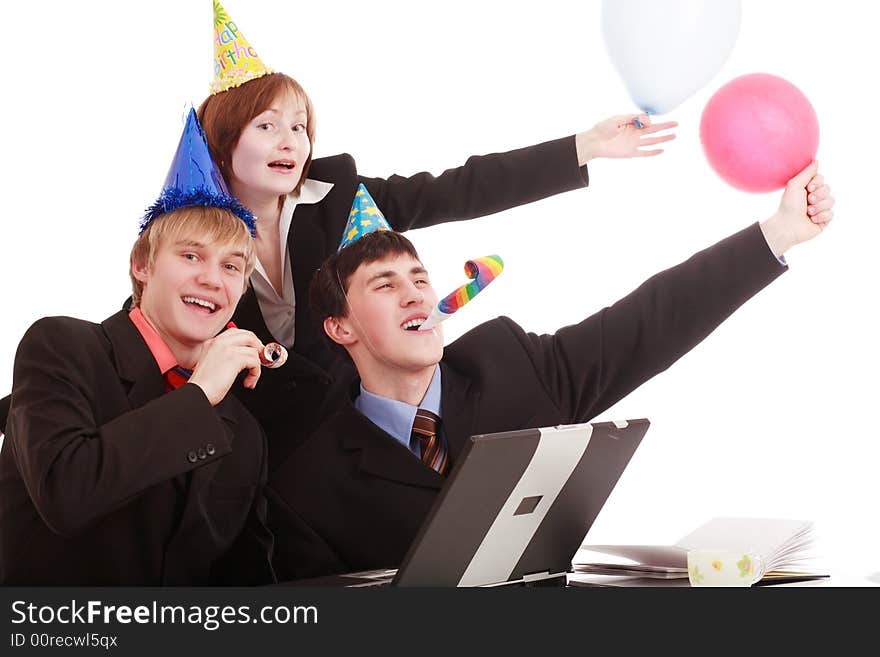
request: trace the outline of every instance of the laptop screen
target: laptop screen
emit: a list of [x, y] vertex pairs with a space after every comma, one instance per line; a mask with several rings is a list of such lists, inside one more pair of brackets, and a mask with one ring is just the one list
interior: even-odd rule
[[571, 560], [617, 482], [649, 426], [647, 419], [624, 422], [590, 423], [472, 436], [460, 455], [446, 483], [397, 572], [394, 584], [400, 586], [483, 586], [543, 577], [570, 571]]

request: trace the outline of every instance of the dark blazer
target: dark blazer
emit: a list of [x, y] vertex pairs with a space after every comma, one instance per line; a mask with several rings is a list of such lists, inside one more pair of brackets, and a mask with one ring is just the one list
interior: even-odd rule
[[[359, 175], [352, 157], [346, 154], [314, 160], [308, 177], [335, 185], [320, 203], [297, 206], [288, 239], [296, 301], [295, 342], [287, 364], [278, 370], [264, 372], [254, 392], [236, 385], [233, 389], [266, 430], [269, 443], [270, 471], [310, 434], [325, 415], [338, 407], [338, 400], [328, 398], [332, 382], [349, 378], [354, 372], [347, 360], [328, 348], [320, 321], [314, 318], [308, 305], [308, 290], [311, 279], [324, 260], [338, 249], [358, 184], [363, 182], [392, 227], [401, 231], [487, 215], [589, 184], [587, 168], [577, 166], [576, 139], [572, 136], [505, 153], [470, 157], [463, 166], [448, 170], [436, 177], [424, 172], [410, 177], [368, 178]], [[273, 340], [260, 312], [252, 287], [241, 299], [233, 319], [239, 327], [254, 331], [264, 342]]]
[[0, 400], [0, 434], [4, 433], [8, 414], [11, 401], [11, 395], [8, 395]]
[[[441, 422], [453, 464], [470, 435], [587, 421], [669, 366], [705, 338], [736, 309], [786, 269], [770, 251], [757, 224], [697, 254], [681, 264], [652, 277], [631, 294], [576, 325], [564, 327], [551, 336], [527, 333], [505, 316], [476, 327], [446, 348], [441, 364], [442, 378]], [[398, 566], [445, 480], [356, 410], [350, 401], [321, 425], [314, 435], [271, 475], [268, 489], [270, 526], [276, 536], [276, 571], [281, 580]]]
[[213, 408], [199, 387], [189, 384], [166, 394], [163, 377], [147, 345], [125, 312], [118, 312], [100, 325], [65, 317], [44, 318], [35, 323], [23, 337], [15, 359], [12, 400], [0, 462], [0, 582], [7, 585], [180, 585], [265, 583], [274, 580], [270, 562], [272, 538], [265, 526], [265, 501], [262, 490], [267, 472], [265, 438], [257, 422], [232, 395]]

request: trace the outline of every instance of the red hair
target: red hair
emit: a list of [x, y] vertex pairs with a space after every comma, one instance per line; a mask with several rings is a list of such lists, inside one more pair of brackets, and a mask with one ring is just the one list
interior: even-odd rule
[[311, 161], [315, 130], [315, 117], [312, 102], [300, 84], [292, 78], [282, 73], [272, 73], [210, 96], [202, 103], [197, 112], [198, 118], [206, 134], [210, 150], [227, 182], [232, 179], [232, 154], [246, 125], [255, 117], [270, 108], [273, 101], [283, 92], [292, 91], [302, 100], [307, 112], [306, 130], [310, 145], [310, 153], [302, 168], [302, 174], [294, 192], [298, 192], [307, 176]]

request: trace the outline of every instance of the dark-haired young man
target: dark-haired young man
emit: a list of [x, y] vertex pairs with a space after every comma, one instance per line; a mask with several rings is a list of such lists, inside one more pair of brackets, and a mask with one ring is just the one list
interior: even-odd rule
[[275, 568], [284, 579], [398, 566], [444, 482], [444, 475], [470, 435], [588, 421], [687, 353], [741, 305], [787, 269], [781, 256], [789, 247], [815, 237], [831, 219], [833, 200], [814, 163], [789, 182], [776, 213], [653, 277], [622, 299], [579, 323], [545, 336], [528, 333], [504, 316], [476, 327], [444, 349], [440, 327], [427, 331], [412, 330], [427, 318], [438, 299], [413, 245], [397, 232], [374, 232], [351, 243], [325, 262], [312, 284], [311, 300], [329, 338], [348, 352], [359, 374], [340, 410], [325, 420], [316, 433], [269, 477], [270, 524], [276, 537]]

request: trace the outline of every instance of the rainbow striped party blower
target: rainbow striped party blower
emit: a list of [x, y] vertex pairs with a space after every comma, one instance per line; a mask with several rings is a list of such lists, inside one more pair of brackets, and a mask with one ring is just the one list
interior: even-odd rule
[[463, 285], [439, 301], [425, 322], [419, 327], [418, 331], [427, 331], [445, 320], [471, 300], [503, 271], [504, 264], [500, 256], [492, 255], [467, 261], [464, 266], [465, 273], [472, 282]]

